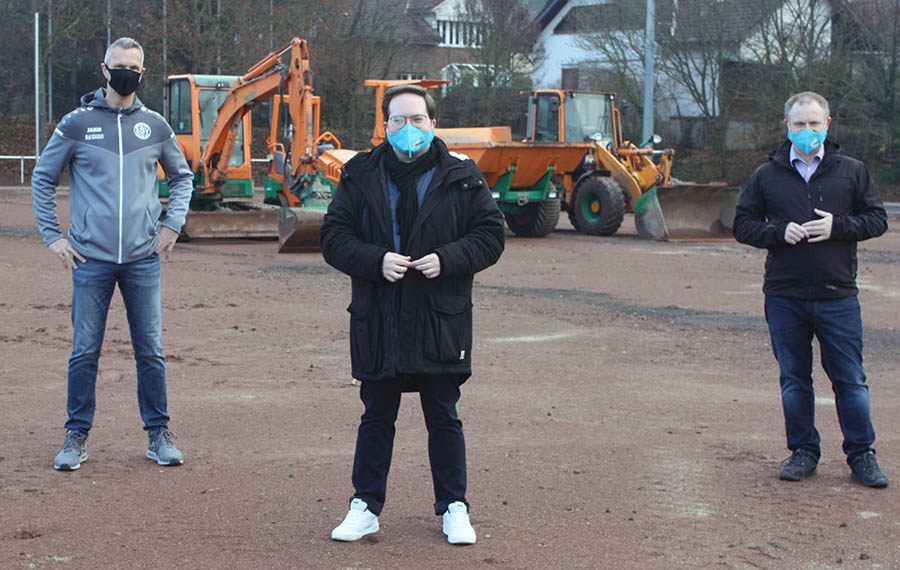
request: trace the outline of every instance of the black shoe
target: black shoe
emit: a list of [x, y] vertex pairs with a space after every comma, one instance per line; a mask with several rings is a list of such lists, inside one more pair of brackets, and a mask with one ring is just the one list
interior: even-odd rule
[[852, 479], [858, 481], [864, 486], [878, 488], [883, 488], [888, 486], [889, 480], [879, 466], [873, 451], [868, 451], [853, 459], [851, 464], [852, 474]]
[[799, 481], [815, 474], [818, 460], [809, 452], [805, 450], [799, 449], [793, 452], [791, 457], [787, 459], [783, 462], [779, 477], [780, 479], [790, 481]]

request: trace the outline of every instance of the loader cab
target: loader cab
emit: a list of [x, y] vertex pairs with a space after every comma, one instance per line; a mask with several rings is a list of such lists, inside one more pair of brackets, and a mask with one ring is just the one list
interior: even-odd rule
[[530, 92], [526, 132], [527, 140], [531, 142], [557, 142], [582, 143], [597, 140], [617, 145], [618, 141], [618, 113], [614, 103], [615, 97], [614, 93], [559, 90], [538, 90]]
[[[202, 170], [201, 157], [218, 115], [218, 111], [228, 95], [231, 86], [239, 76], [215, 75], [178, 75], [168, 77], [166, 82], [167, 96], [167, 119], [184, 154], [196, 178]], [[249, 113], [242, 118], [229, 162], [230, 169], [227, 183], [221, 188], [222, 198], [245, 198], [253, 196], [249, 138], [244, 135], [250, 132], [251, 118]], [[160, 187], [160, 196], [168, 196], [168, 189], [161, 180]]]

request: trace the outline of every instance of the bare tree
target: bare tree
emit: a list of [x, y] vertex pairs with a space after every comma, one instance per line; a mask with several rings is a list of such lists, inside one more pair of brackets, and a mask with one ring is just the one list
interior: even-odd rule
[[860, 152], [870, 157], [869, 162], [882, 186], [893, 187], [892, 196], [900, 195], [900, 89], [900, 0], [868, 0], [864, 1], [848, 1], [843, 4], [843, 12], [835, 24], [838, 29], [836, 49], [845, 63], [843, 76], [847, 79], [849, 96], [857, 115], [866, 116], [864, 121], [856, 121], [860, 127], [855, 138], [861, 148]]
[[[578, 34], [576, 43], [581, 49], [595, 54], [592, 59], [581, 64], [579, 70], [579, 82], [583, 88], [602, 91], [613, 91], [639, 114], [643, 114], [643, 86], [644, 19], [645, 3], [614, 0], [610, 2], [594, 6], [588, 5], [573, 8], [561, 24], [570, 32]], [[666, 25], [661, 16], [657, 20], [657, 27]], [[661, 87], [657, 81], [655, 91], [659, 99]]]
[[[832, 3], [822, 0], [672, 0], [657, 3], [657, 100], [672, 116], [681, 118], [698, 117], [703, 121], [707, 154], [717, 163], [716, 176], [726, 178], [733, 159], [727, 152], [736, 142], [728, 132], [738, 118], [749, 127], [739, 131], [743, 137], [752, 136], [753, 124], [758, 123], [767, 135], [766, 144], [770, 142], [778, 122], [772, 115], [788, 95], [801, 90], [814, 89], [830, 95], [839, 92], [840, 75], [822, 72], [835, 62], [831, 50], [831, 29]], [[597, 66], [618, 80], [617, 90], [623, 90], [627, 99], [638, 101], [635, 88], [642, 66], [639, 62], [645, 32], [636, 25], [645, 3], [617, 1], [615, 10], [606, 4], [596, 12], [583, 41], [600, 55]]]
[[757, 85], [751, 93], [755, 101], [754, 110], [771, 115], [790, 94], [809, 90], [820, 92], [830, 98], [833, 106], [838, 107], [842, 98], [846, 95], [848, 83], [846, 75], [842, 71], [846, 62], [832, 48], [832, 17], [837, 3], [824, 0], [762, 0], [763, 17], [759, 21], [755, 31], [743, 43], [740, 61], [749, 62], [741, 67], [745, 83]]
[[455, 126], [511, 125], [514, 131], [524, 131], [525, 102], [518, 92], [531, 88], [530, 77], [533, 67], [543, 55], [535, 46], [539, 31], [533, 15], [523, 0], [463, 0], [457, 18], [475, 31], [469, 35], [468, 53], [474, 72], [459, 74], [450, 88], [446, 98], [444, 118], [445, 124]]
[[350, 148], [364, 148], [374, 125], [374, 97], [364, 86], [365, 79], [386, 78], [397, 56], [409, 49], [409, 35], [404, 33], [408, 20], [404, 3], [388, 0], [340, 0], [320, 7], [315, 12], [315, 17], [310, 23], [313, 32], [309, 39], [311, 64], [315, 73], [315, 92], [323, 98], [322, 124], [340, 137], [344, 145]]

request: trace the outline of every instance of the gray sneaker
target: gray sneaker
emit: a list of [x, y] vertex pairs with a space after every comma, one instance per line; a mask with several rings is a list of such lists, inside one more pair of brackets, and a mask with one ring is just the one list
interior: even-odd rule
[[87, 432], [80, 430], [68, 430], [60, 451], [55, 458], [54, 465], [54, 469], [64, 471], [73, 471], [79, 469], [82, 462], [88, 460], [88, 455], [86, 451], [86, 444]]
[[146, 457], [156, 461], [159, 465], [166, 466], [175, 466], [183, 464], [183, 458], [182, 454], [176, 447], [173, 441], [177, 437], [165, 427], [148, 432], [148, 448], [146, 453]]

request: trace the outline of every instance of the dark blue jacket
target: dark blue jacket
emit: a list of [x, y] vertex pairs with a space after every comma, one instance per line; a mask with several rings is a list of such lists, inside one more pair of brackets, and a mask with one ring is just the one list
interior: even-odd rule
[[[786, 142], [769, 156], [769, 162], [759, 167], [749, 179], [738, 203], [733, 228], [734, 237], [740, 242], [769, 250], [765, 265], [764, 294], [811, 299], [841, 298], [857, 294], [857, 242], [882, 235], [887, 229], [887, 217], [882, 201], [866, 167], [859, 161], [839, 153], [839, 146], [826, 139], [824, 158], [808, 183], [789, 162], [790, 142]], [[817, 208], [834, 214], [830, 240], [813, 243], [804, 240], [793, 246], [784, 241], [785, 230], [789, 222], [801, 224], [821, 217], [812, 211]]]

